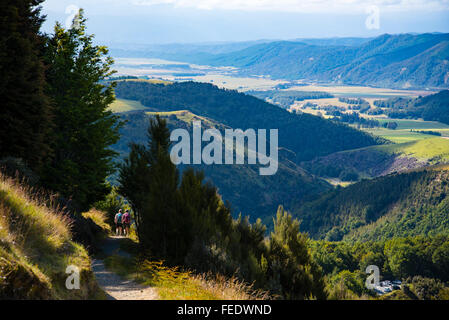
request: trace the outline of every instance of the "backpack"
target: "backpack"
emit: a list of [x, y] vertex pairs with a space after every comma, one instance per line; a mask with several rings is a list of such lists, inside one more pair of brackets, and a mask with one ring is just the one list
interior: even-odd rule
[[118, 223], [122, 223], [122, 214], [121, 213], [117, 213], [116, 217], [116, 221], [114, 222]]
[[122, 218], [124, 223], [129, 224], [130, 222], [130, 215], [129, 213], [125, 213], [123, 216], [123, 218]]

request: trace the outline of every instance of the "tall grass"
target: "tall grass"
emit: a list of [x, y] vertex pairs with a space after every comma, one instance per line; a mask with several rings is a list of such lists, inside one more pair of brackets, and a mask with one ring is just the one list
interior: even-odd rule
[[158, 293], [159, 298], [165, 300], [267, 300], [271, 298], [268, 292], [254, 289], [252, 285], [247, 284], [239, 280], [235, 277], [227, 277], [210, 273], [204, 274], [196, 274], [187, 270], [182, 270], [178, 267], [168, 267], [161, 261], [140, 260], [136, 258], [132, 259], [115, 255], [108, 257], [105, 261], [106, 267], [113, 270], [122, 276], [136, 281], [148, 286], [155, 287]]
[[[0, 173], [0, 298], [29, 299], [81, 299], [103, 297], [96, 283], [90, 265], [90, 259], [85, 249], [80, 245], [72, 241], [72, 236], [71, 232], [72, 222], [62, 209], [57, 207], [52, 199], [44, 192], [30, 188], [24, 182], [9, 178]], [[75, 265], [81, 270], [81, 290], [67, 290], [64, 283], [67, 277], [66, 268], [70, 265]]]
[[9, 230], [9, 235], [23, 250], [58, 250], [63, 244], [71, 239], [70, 227], [72, 223], [66, 214], [52, 202], [51, 198], [46, 198], [44, 193], [34, 190], [23, 183], [0, 174], [0, 209], [2, 221], [2, 227]]
[[91, 209], [87, 212], [82, 213], [83, 217], [87, 219], [91, 219], [95, 224], [102, 228], [105, 232], [110, 233], [112, 230], [111, 226], [108, 223], [108, 217], [106, 212], [99, 210], [95, 209]]

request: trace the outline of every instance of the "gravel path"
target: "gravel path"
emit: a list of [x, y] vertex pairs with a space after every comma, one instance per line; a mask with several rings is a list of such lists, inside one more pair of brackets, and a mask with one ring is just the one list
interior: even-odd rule
[[[106, 270], [103, 260], [94, 259], [92, 263], [92, 269], [100, 286], [105, 292], [109, 300], [155, 300], [159, 298], [155, 289], [151, 287], [145, 287], [131, 280], [124, 279], [113, 272]], [[120, 250], [120, 241], [121, 237], [109, 237], [105, 242], [102, 248], [104, 253], [107, 255], [117, 254], [123, 256], [129, 256], [129, 254]]]

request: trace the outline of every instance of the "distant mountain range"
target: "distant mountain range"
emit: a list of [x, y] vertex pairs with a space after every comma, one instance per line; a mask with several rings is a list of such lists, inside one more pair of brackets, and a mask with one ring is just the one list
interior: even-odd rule
[[295, 80], [300, 79], [339, 84], [352, 84], [396, 88], [449, 88], [449, 34], [429, 33], [427, 34], [409, 34], [391, 35], [387, 34], [371, 39], [364, 38], [320, 39], [301, 39], [293, 41], [282, 41], [254, 43], [227, 44], [220, 47], [208, 46], [198, 46], [188, 49], [185, 44], [182, 48], [171, 47], [164, 52], [162, 48], [150, 50], [126, 51], [111, 51], [116, 56], [155, 57], [215, 66], [233, 66], [239, 68], [240, 75], [265, 75], [277, 79]]

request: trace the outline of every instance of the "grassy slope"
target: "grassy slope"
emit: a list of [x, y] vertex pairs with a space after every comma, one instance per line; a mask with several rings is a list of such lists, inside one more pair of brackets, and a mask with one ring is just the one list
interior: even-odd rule
[[426, 167], [430, 165], [449, 163], [449, 139], [427, 135], [426, 139], [413, 140], [408, 142], [368, 147], [358, 149], [339, 152], [304, 163], [304, 165], [310, 172], [329, 179], [336, 178], [331, 172], [338, 170], [337, 173], [342, 170], [356, 172], [360, 178], [371, 178], [381, 176], [395, 172], [403, 172], [412, 169], [417, 169], [421, 167]]
[[126, 112], [131, 111], [141, 110], [148, 109], [139, 102], [134, 100], [120, 99], [116, 99], [110, 106], [108, 109], [113, 112], [116, 113]]
[[419, 140], [414, 141], [406, 143], [379, 146], [373, 147], [379, 150], [392, 154], [401, 154], [402, 156], [413, 157], [419, 160], [434, 162], [445, 162], [449, 161], [449, 139], [445, 139], [440, 137], [430, 138]]
[[390, 140], [395, 143], [401, 143], [424, 139], [429, 138], [429, 135], [417, 132], [411, 132], [411, 130], [420, 131], [431, 131], [440, 132], [444, 136], [449, 136], [449, 126], [445, 124], [439, 122], [433, 121], [413, 120], [395, 119], [377, 119], [380, 123], [389, 122], [395, 122], [399, 125], [396, 130], [391, 130], [384, 128], [362, 129], [365, 131], [374, 135]]
[[[104, 297], [97, 285], [90, 266], [90, 259], [86, 250], [80, 245], [72, 241], [68, 219], [59, 212], [48, 208], [35, 196], [31, 196], [29, 190], [0, 175], [0, 299], [92, 299]], [[76, 265], [80, 270], [80, 290], [66, 290], [65, 283], [67, 278], [66, 269], [68, 265]]]

